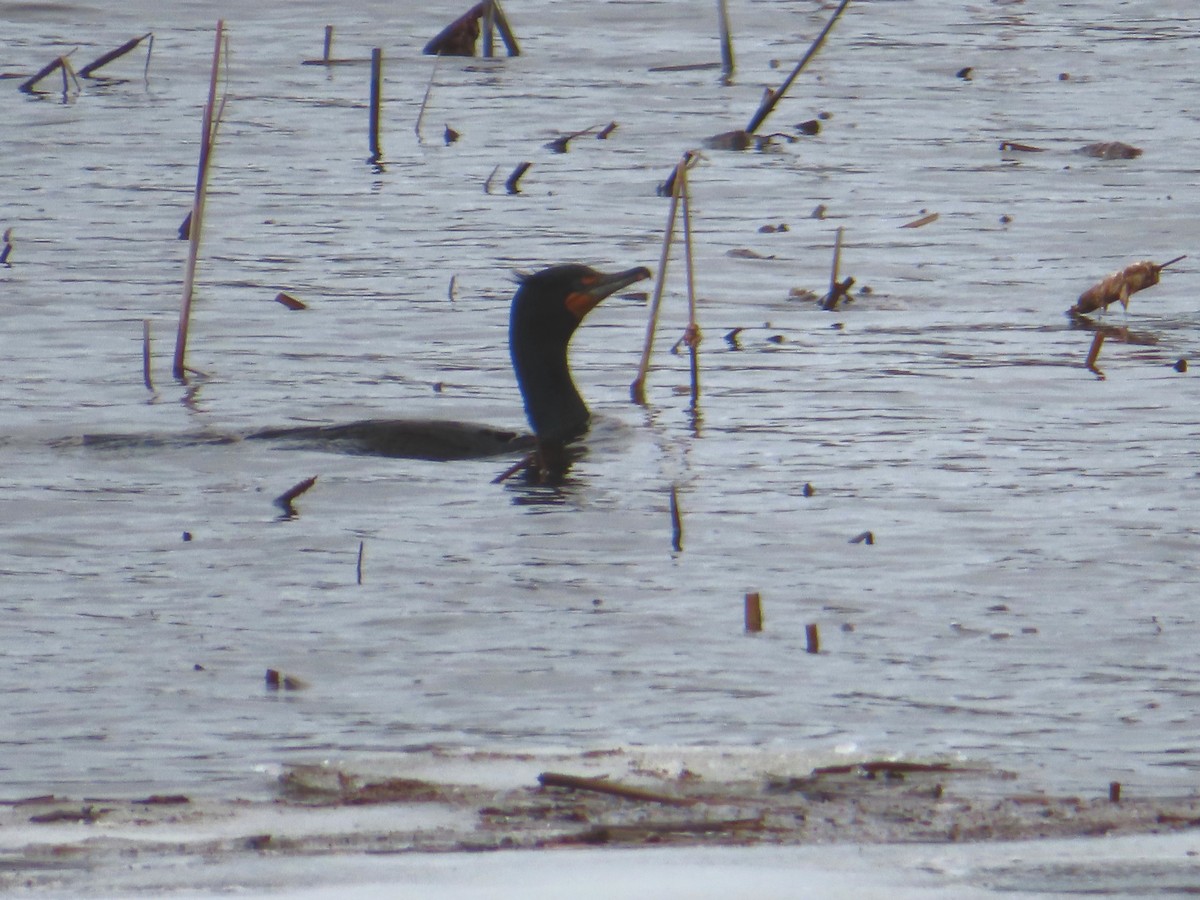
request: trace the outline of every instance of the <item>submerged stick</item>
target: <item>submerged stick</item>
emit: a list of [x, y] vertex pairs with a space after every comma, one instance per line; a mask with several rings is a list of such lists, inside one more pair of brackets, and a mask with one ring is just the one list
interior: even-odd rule
[[210, 159], [219, 117], [216, 102], [219, 69], [224, 37], [224, 21], [218, 19], [215, 36], [208, 97], [204, 110], [197, 180], [190, 217], [189, 238], [189, 250], [185, 271], [182, 302], [173, 365], [173, 375], [177, 381], [186, 382], [185, 356], [199, 245], [201, 233]]
[[795, 80], [819, 50], [851, 0], [842, 0], [823, 29], [794, 69], [781, 86], [776, 90], [768, 93], [745, 129], [749, 133], [755, 132], [772, 112]]
[[382, 69], [382, 50], [378, 48], [373, 48], [371, 58], [370, 103], [369, 136], [371, 156], [368, 161], [375, 164], [379, 164], [382, 157], [379, 130], [381, 95]]
[[[131, 39], [115, 49], [103, 55], [79, 70], [78, 75], [84, 78], [92, 77], [92, 73], [111, 62], [132, 51], [144, 40], [150, 38], [152, 47], [153, 33], [147, 33]], [[147, 70], [149, 62], [149, 52], [148, 50], [147, 63]]]
[[331, 58], [332, 44], [334, 29], [334, 25], [327, 24], [324, 29], [323, 55], [322, 59], [327, 65]]

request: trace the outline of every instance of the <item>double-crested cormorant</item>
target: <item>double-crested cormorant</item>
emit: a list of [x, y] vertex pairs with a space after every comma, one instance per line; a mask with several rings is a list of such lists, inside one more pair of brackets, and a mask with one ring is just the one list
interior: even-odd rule
[[568, 343], [585, 315], [609, 295], [651, 274], [644, 266], [606, 275], [581, 264], [557, 265], [523, 277], [512, 302], [509, 339], [512, 362], [533, 436], [471, 423], [421, 420], [369, 420], [329, 426], [305, 426], [259, 430], [249, 436], [258, 439], [278, 439], [313, 448], [392, 457], [443, 460], [479, 458], [532, 450], [526, 469], [532, 480], [553, 481], [561, 478], [568, 464], [565, 445], [586, 433], [590, 415], [572, 379], [567, 361]]

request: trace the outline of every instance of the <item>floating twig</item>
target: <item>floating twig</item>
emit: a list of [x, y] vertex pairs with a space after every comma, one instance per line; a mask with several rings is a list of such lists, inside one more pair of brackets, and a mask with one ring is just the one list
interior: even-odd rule
[[913, 229], [923, 227], [938, 220], [940, 214], [933, 212], [922, 216], [899, 226], [900, 228]]
[[505, 183], [506, 190], [511, 196], [520, 193], [518, 182], [528, 169], [533, 164], [527, 161], [519, 164], [510, 175]]
[[1182, 255], [1162, 264], [1157, 264], [1148, 260], [1135, 263], [1111, 274], [1081, 294], [1075, 304], [1067, 312], [1071, 315], [1083, 315], [1099, 309], [1106, 310], [1109, 305], [1118, 302], [1127, 310], [1130, 295], [1159, 283], [1161, 271], [1187, 257]]
[[693, 799], [679, 797], [616, 783], [603, 778], [584, 777], [548, 772], [538, 774], [538, 781], [544, 787], [554, 787], [595, 792], [627, 799], [677, 806], [693, 806], [697, 801]]
[[1003, 141], [1000, 145], [1000, 151], [1024, 152], [1035, 153], [1045, 152], [1045, 148], [1042, 148], [1026, 144], [1010, 141]]
[[747, 633], [760, 633], [763, 629], [763, 616], [761, 602], [761, 596], [759, 592], [747, 592], [744, 599], [744, 628]]
[[777, 90], [769, 92], [745, 129], [749, 133], [755, 132], [776, 107], [794, 81], [820, 49], [830, 32], [849, 4], [850, 0], [842, 0], [827, 23], [792, 72]]
[[204, 109], [197, 179], [189, 221], [189, 249], [185, 271], [181, 309], [173, 365], [173, 375], [180, 383], [187, 380], [185, 360], [186, 348], [197, 261], [211, 154], [224, 105], [224, 98], [218, 110], [216, 101], [218, 78], [222, 51], [225, 39], [223, 20], [218, 20], [215, 35], [208, 98]]
[[281, 304], [290, 310], [294, 311], [298, 311], [307, 309], [307, 305], [302, 301], [295, 297], [285, 292], [279, 292], [274, 299]]
[[148, 69], [153, 42], [153, 33], [147, 33], [131, 39], [115, 49], [103, 55], [79, 70], [78, 75], [83, 78], [91, 78], [96, 70], [134, 50], [142, 41], [149, 39], [147, 51], [147, 56], [144, 74], [148, 73]]

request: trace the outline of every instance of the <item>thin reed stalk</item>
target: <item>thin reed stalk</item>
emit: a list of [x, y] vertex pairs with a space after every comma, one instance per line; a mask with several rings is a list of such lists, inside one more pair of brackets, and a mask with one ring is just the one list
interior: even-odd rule
[[691, 235], [690, 204], [690, 194], [687, 176], [687, 168], [685, 164], [679, 173], [681, 205], [683, 219], [688, 305], [688, 323], [684, 340], [689, 350], [691, 382], [691, 411], [697, 412], [700, 391], [699, 384], [698, 351], [701, 335], [697, 320], [693, 249]]
[[781, 86], [767, 95], [745, 129], [747, 133], [754, 133], [772, 112], [795, 80], [819, 50], [842, 14], [849, 4], [850, 0], [842, 0], [825, 26], [802, 58]]
[[414, 129], [418, 142], [421, 143], [421, 126], [425, 112], [431, 93], [438, 67], [443, 55], [439, 52], [436, 56], [425, 92], [420, 106]]
[[371, 58], [370, 105], [369, 136], [371, 155], [369, 162], [378, 166], [382, 158], [382, 153], [380, 143], [380, 117], [382, 74], [382, 50], [374, 47]]
[[718, 24], [722, 64], [722, 77], [728, 81], [733, 76], [735, 65], [728, 11], [727, 0], [717, 0]]
[[680, 205], [682, 170], [690, 162], [690, 153], [685, 153], [684, 157], [677, 165], [672, 176], [671, 199], [657, 273], [654, 291], [651, 299], [644, 345], [636, 376], [630, 387], [632, 401], [639, 405], [646, 405], [645, 384], [648, 371], [666, 277], [671, 245], [673, 239], [677, 214]]
[[173, 365], [173, 375], [176, 380], [187, 383], [185, 359], [198, 253], [202, 228], [205, 200], [212, 149], [215, 142], [216, 130], [224, 104], [218, 110], [216, 101], [219, 69], [225, 37], [223, 20], [218, 20], [215, 37], [208, 98], [204, 110], [197, 179], [190, 220], [189, 239], [189, 249], [185, 271], [182, 302]]

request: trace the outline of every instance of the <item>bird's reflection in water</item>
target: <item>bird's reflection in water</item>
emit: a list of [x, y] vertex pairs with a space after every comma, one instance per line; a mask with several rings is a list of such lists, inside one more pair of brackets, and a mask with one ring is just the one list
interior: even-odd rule
[[1085, 315], [1074, 315], [1069, 317], [1069, 327], [1074, 330], [1102, 333], [1107, 340], [1135, 345], [1151, 346], [1159, 344], [1159, 335], [1153, 332], [1139, 331], [1133, 331], [1125, 325], [1118, 325], [1098, 322]]

